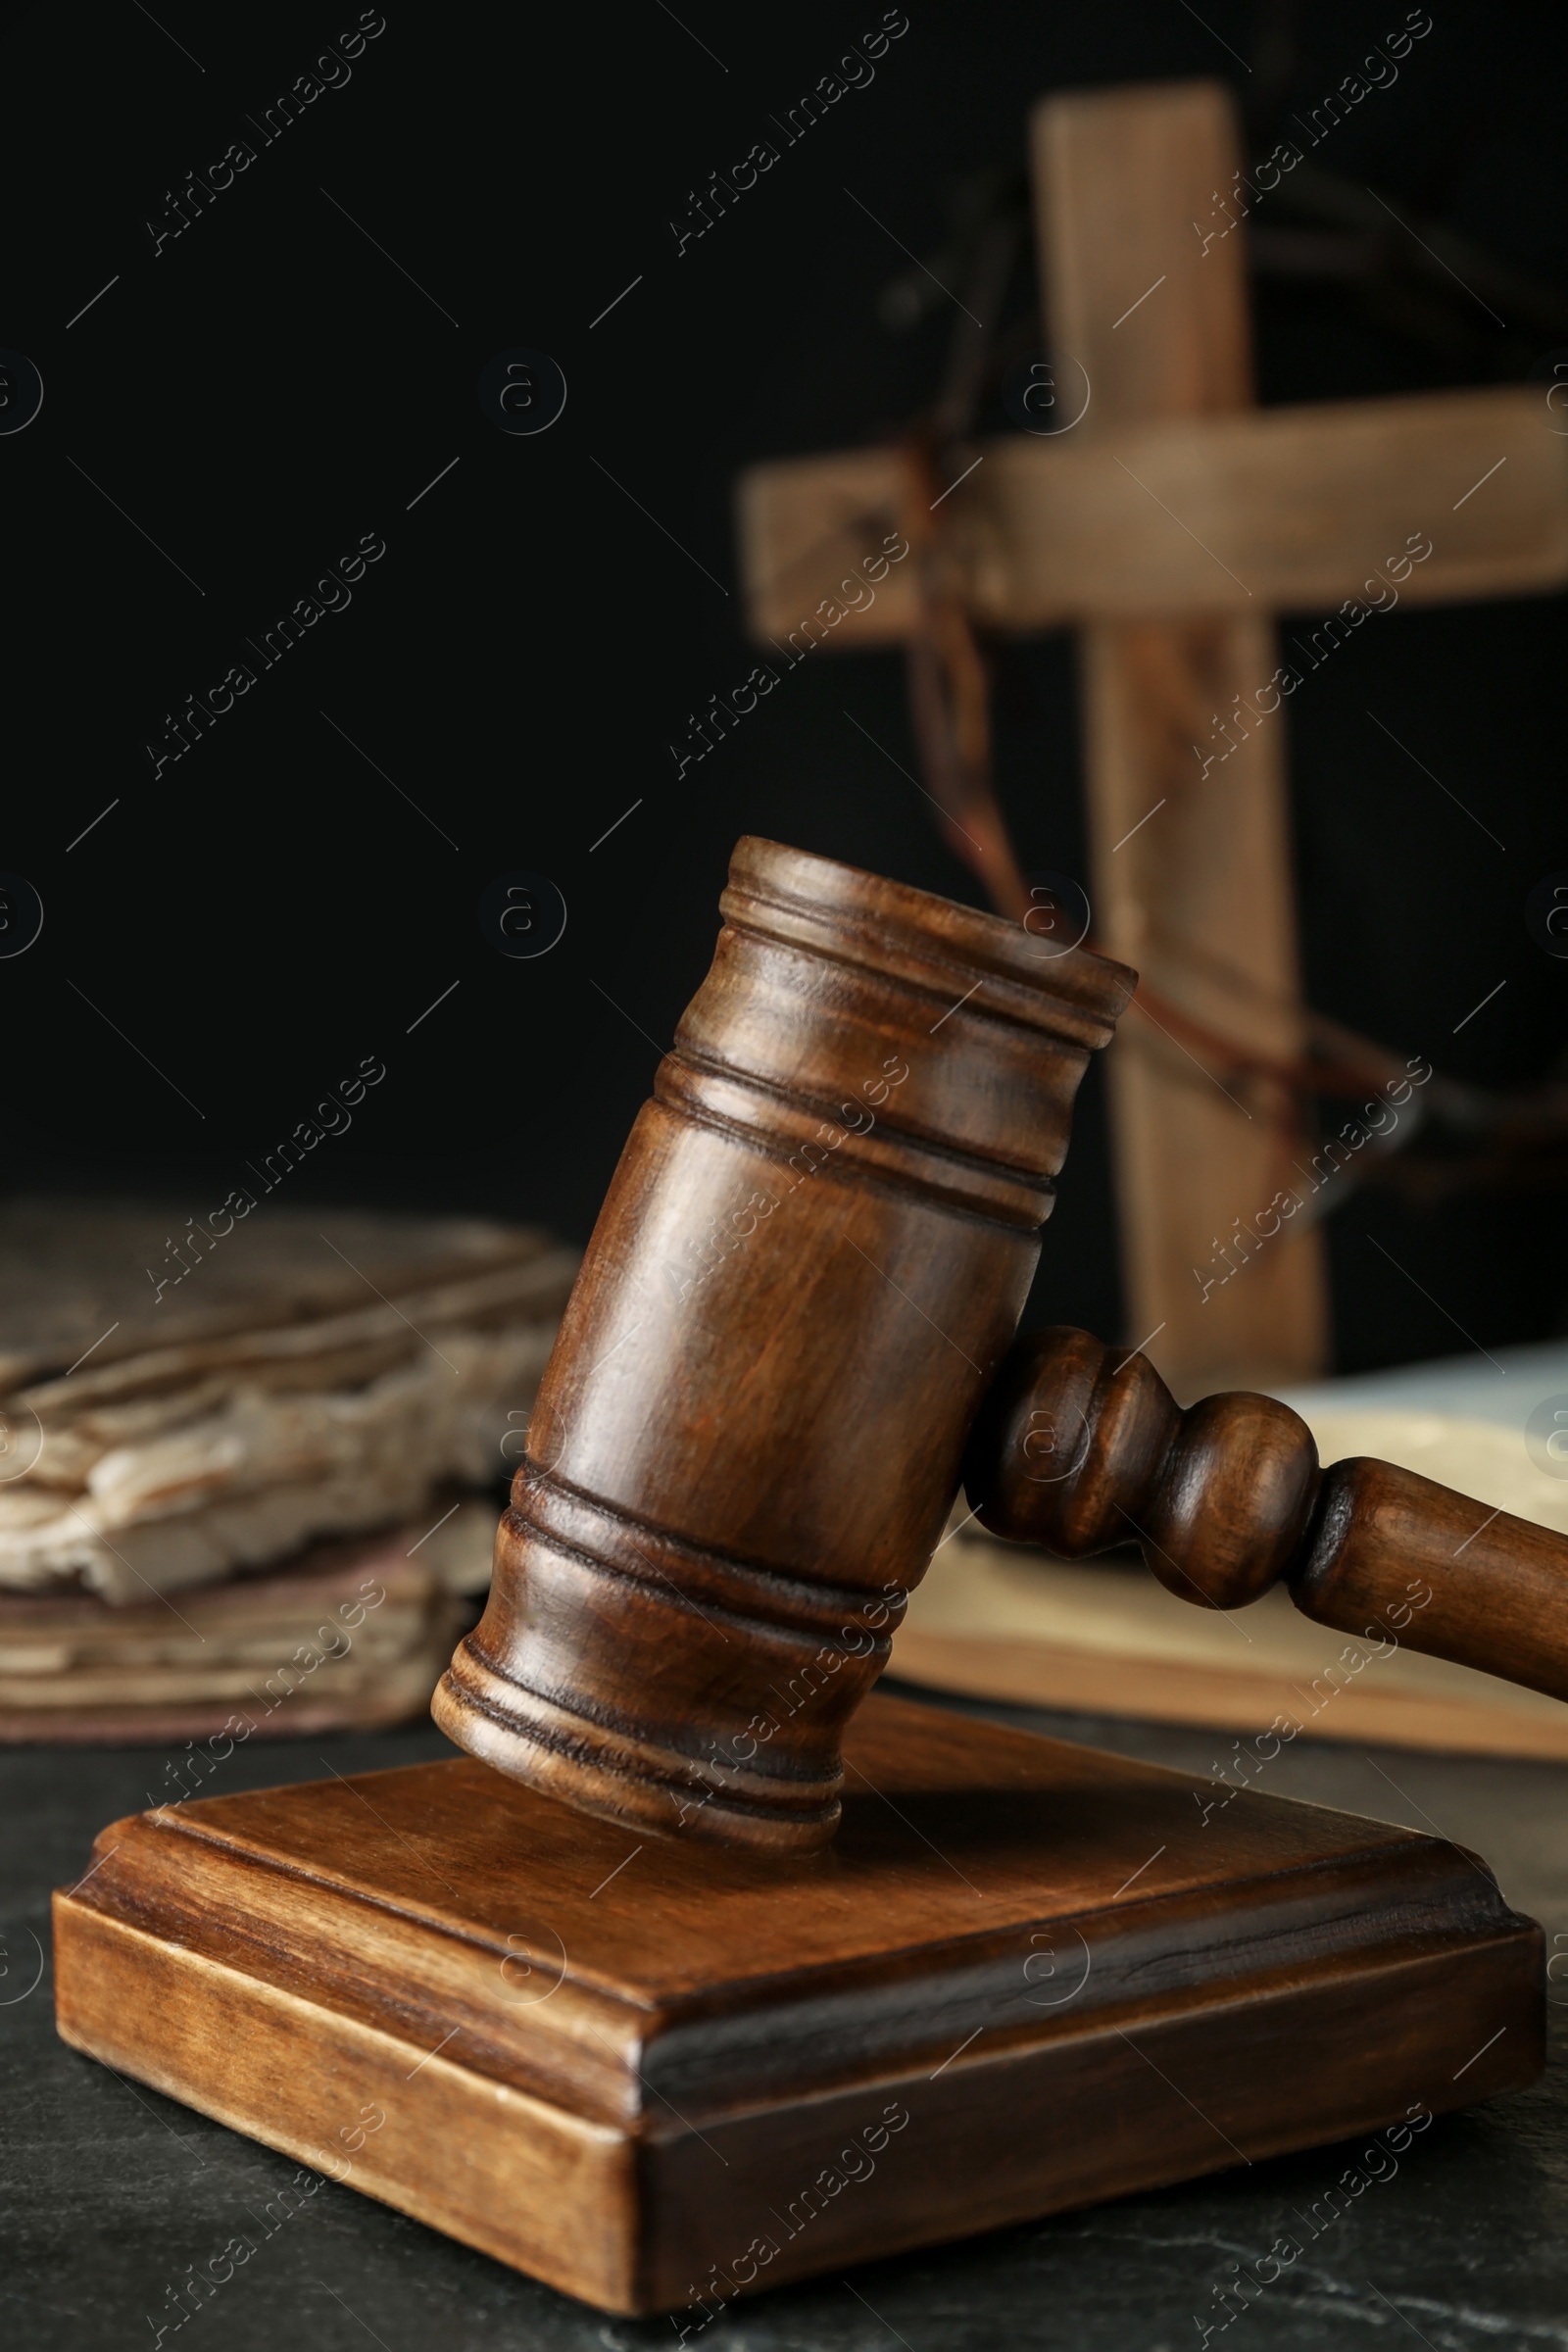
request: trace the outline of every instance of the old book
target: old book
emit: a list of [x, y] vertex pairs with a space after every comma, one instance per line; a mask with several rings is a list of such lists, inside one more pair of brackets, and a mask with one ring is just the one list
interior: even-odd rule
[[0, 1595], [0, 1742], [201, 1742], [148, 1791], [151, 1804], [197, 1792], [214, 1764], [250, 1737], [296, 1737], [328, 1730], [379, 1728], [423, 1712], [466, 1612], [457, 1592], [470, 1588], [477, 1565], [486, 1575], [496, 1514], [487, 1496], [462, 1498], [434, 1532], [412, 1522], [370, 1537], [315, 1545], [281, 1570], [166, 1598], [115, 1608], [93, 1594]]
[[286, 1207], [270, 1200], [260, 1175], [249, 1207], [238, 1192], [203, 1221], [180, 1208], [117, 1201], [17, 1199], [0, 1202], [0, 1395], [68, 1368], [89, 1351], [94, 1371], [152, 1348], [202, 1344], [242, 1333], [329, 1318], [402, 1294], [537, 1259], [554, 1246], [539, 1231], [482, 1220]]
[[[368, 1529], [420, 1512], [443, 1480], [490, 1481], [507, 1468], [507, 1447], [525, 1420], [576, 1266], [576, 1253], [537, 1232], [477, 1222], [270, 1211], [219, 1237], [206, 1257], [172, 1240], [191, 1288], [181, 1304], [151, 1283], [151, 1236], [170, 1221], [145, 1211], [23, 1203], [0, 1212], [0, 1360], [35, 1374], [2, 1403], [6, 1468], [0, 1475], [0, 1588], [90, 1591], [124, 1606], [287, 1558], [314, 1538]], [[145, 1271], [145, 1296], [126, 1285]]]

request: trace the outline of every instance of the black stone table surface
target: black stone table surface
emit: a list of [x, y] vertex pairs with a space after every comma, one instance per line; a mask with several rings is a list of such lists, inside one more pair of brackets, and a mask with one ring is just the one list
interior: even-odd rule
[[[329, 2352], [480, 2351], [633, 2352], [684, 2342], [705, 2352], [1257, 2352], [1568, 2350], [1568, 1767], [1300, 1741], [1274, 1759], [1266, 1786], [1278, 1792], [1444, 1833], [1486, 1856], [1514, 1907], [1543, 1920], [1555, 1952], [1549, 2072], [1533, 2090], [1439, 2120], [1398, 2159], [1357, 2169], [1367, 2185], [1282, 2269], [1269, 2255], [1362, 2153], [1353, 2141], [783, 2289], [732, 2307], [699, 2333], [686, 2321], [613, 2322], [332, 2182], [274, 2230], [212, 2299], [163, 2342]], [[9, 2352], [156, 2346], [179, 2281], [206, 2265], [297, 2170], [286, 2160], [65, 2048], [52, 2031], [48, 1891], [81, 1874], [95, 1831], [163, 1786], [163, 1750], [26, 1750], [0, 1754], [0, 2343]], [[225, 1789], [395, 1765], [451, 1751], [431, 1727], [236, 1750], [225, 1769]], [[1206, 1781], [1231, 1742], [1202, 1732], [978, 1705], [971, 1711], [1185, 1768]], [[1240, 2313], [1220, 2293], [1238, 2276], [1265, 2279]]]

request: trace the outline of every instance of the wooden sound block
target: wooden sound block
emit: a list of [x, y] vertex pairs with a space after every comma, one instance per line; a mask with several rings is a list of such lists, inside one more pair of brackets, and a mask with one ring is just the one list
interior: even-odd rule
[[195, 1802], [105, 1829], [90, 1873], [55, 1897], [59, 2031], [74, 2047], [562, 2289], [614, 2313], [681, 2312], [689, 2334], [735, 2293], [1426, 2116], [1530, 2083], [1543, 2068], [1542, 1932], [1507, 1909], [1485, 1867], [1438, 1838], [1247, 1791], [1219, 1810], [1182, 1775], [876, 1695], [849, 1728], [843, 1827], [831, 1848], [787, 1862], [588, 1818], [467, 1758]]

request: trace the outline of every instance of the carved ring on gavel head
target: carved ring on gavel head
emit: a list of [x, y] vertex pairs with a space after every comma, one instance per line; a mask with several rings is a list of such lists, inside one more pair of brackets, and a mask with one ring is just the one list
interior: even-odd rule
[[842, 1728], [886, 1662], [891, 1635], [946, 1523], [970, 1424], [1022, 1313], [1089, 1053], [1107, 1044], [1136, 977], [1088, 952], [1055, 953], [1019, 926], [821, 858], [750, 838], [736, 849], [713, 965], [683, 1018], [612, 1183], [541, 1389], [498, 1543], [491, 1601], [438, 1689], [433, 1712], [452, 1739], [504, 1771], [588, 1810], [664, 1831], [789, 1852], [826, 1843], [839, 1819]]

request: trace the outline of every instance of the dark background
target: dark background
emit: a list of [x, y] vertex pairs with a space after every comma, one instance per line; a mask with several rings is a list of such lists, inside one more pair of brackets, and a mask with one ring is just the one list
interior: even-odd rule
[[[879, 5], [736, 13], [697, 0], [556, 11], [388, 11], [347, 82], [266, 148], [248, 124], [359, 12], [197, 11], [168, 0], [155, 23], [135, 6], [17, 9], [3, 44], [9, 262], [0, 338], [42, 369], [43, 412], [0, 450], [10, 526], [6, 785], [0, 865], [32, 881], [47, 908], [38, 944], [0, 970], [6, 1115], [0, 1189], [138, 1192], [201, 1216], [365, 1054], [385, 1058], [387, 1080], [291, 1180], [292, 1198], [492, 1211], [585, 1237], [628, 1124], [710, 956], [728, 849], [752, 830], [973, 900], [918, 794], [845, 716], [914, 767], [898, 656], [812, 657], [708, 760], [674, 779], [688, 713], [746, 674], [729, 502], [747, 461], [877, 438], [931, 400], [950, 323], [945, 305], [897, 333], [878, 305], [908, 261], [844, 193], [848, 185], [913, 253], [933, 259], [965, 182], [1023, 167], [1026, 108], [1051, 87], [1213, 74], [1238, 90], [1257, 156], [1405, 19], [1404, 7], [1184, 5], [935, 7], [922, 0], [877, 69], [680, 259], [667, 224], [882, 17]], [[1522, 915], [1533, 883], [1568, 862], [1558, 704], [1565, 600], [1396, 613], [1358, 633], [1288, 707], [1297, 863], [1308, 992], [1319, 1008], [1451, 1074], [1498, 1086], [1543, 1077], [1561, 1051], [1567, 969], [1531, 944]], [[1568, 279], [1562, 11], [1433, 4], [1434, 28], [1313, 159], [1415, 220], [1462, 231], [1538, 291], [1500, 329], [1455, 285], [1405, 303], [1345, 275], [1264, 273], [1255, 285], [1259, 397], [1294, 402], [1522, 377], [1568, 333]], [[1375, 1231], [1475, 1339], [1492, 1347], [1563, 1328], [1568, 1250], [1554, 1198], [1479, 1193], [1432, 1206], [1362, 1193], [1331, 1224], [1340, 1360], [1348, 1366], [1458, 1348], [1454, 1328], [1360, 1238]], [[1061, 635], [997, 649], [998, 780], [1025, 867], [1085, 870], [1071, 644]], [[1048, 1251], [1042, 1310], [1115, 1330], [1120, 1314], [1102, 1098], [1092, 1078]], [[157, 781], [144, 746], [367, 531], [388, 544], [353, 594]], [[475, 379], [495, 352], [523, 345], [553, 354], [570, 385], [561, 421], [539, 438], [505, 437], [479, 413]], [[484, 885], [516, 867], [553, 877], [570, 908], [565, 937], [540, 961], [504, 960], [474, 919]], [[258, 160], [155, 258], [144, 221], [240, 136]], [[1507, 846], [1500, 852], [1366, 721], [1368, 704]], [[1456, 1036], [1453, 1024], [1502, 976], [1507, 988]]]

